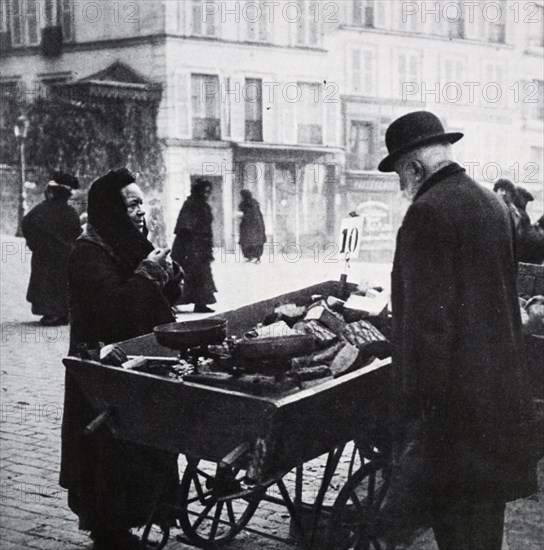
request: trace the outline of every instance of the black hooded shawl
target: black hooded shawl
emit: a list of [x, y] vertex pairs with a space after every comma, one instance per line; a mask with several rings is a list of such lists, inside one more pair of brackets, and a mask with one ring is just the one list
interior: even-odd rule
[[111, 171], [94, 182], [89, 190], [88, 199], [88, 222], [112, 249], [116, 256], [122, 259], [133, 269], [153, 250], [152, 244], [147, 240], [146, 235], [141, 233], [132, 223], [127, 213], [127, 209], [121, 191], [126, 186], [136, 181], [133, 176], [126, 168], [116, 171]]
[[[153, 247], [129, 220], [120, 189], [135, 181], [127, 170], [108, 173], [92, 185], [88, 199], [89, 226], [86, 234], [79, 238], [70, 258], [69, 273], [71, 316], [71, 355], [77, 354], [80, 343], [92, 347], [100, 343], [114, 343], [151, 332], [156, 325], [174, 321], [171, 306], [179, 295], [179, 285], [161, 266], [145, 258]], [[68, 505], [79, 517], [79, 525], [82, 530], [127, 529], [145, 524], [153, 505], [156, 491], [168, 477], [175, 482], [178, 477], [176, 456], [159, 450], [116, 440], [106, 428], [91, 437], [82, 437], [82, 431], [96, 415], [75, 380], [66, 374], [65, 397], [62, 429], [61, 486], [68, 489]], [[170, 296], [166, 289], [172, 282], [178, 291]]]

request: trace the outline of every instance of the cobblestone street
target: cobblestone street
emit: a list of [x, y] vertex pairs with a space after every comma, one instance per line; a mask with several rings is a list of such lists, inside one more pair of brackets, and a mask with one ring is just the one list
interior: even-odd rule
[[[67, 506], [67, 494], [58, 486], [64, 371], [61, 360], [68, 353], [69, 327], [42, 327], [31, 313], [25, 296], [30, 270], [30, 256], [20, 239], [5, 237], [2, 243], [1, 284], [1, 377], [0, 460], [1, 464], [0, 545], [1, 550], [26, 549], [59, 550], [93, 548], [88, 536], [78, 530], [77, 519]], [[338, 279], [342, 265], [307, 259], [292, 263], [278, 255], [257, 265], [218, 258], [213, 267], [219, 292], [217, 310], [225, 310], [331, 278]], [[508, 506], [506, 531], [503, 550], [539, 550], [544, 547], [544, 514], [542, 505], [544, 482], [541, 461], [539, 502], [536, 497], [512, 503]], [[285, 509], [263, 502], [248, 526], [278, 537], [289, 537], [289, 517]], [[264, 539], [256, 534], [243, 532], [227, 548], [234, 550], [272, 549], [279, 550], [290, 548], [286, 543]], [[389, 267], [385, 265], [358, 265], [351, 267], [350, 280], [358, 281], [364, 278], [386, 286], [389, 281]], [[317, 480], [324, 467], [322, 458], [306, 466], [309, 483], [306, 487], [309, 494], [316, 490]], [[411, 550], [437, 550], [432, 535], [428, 533], [413, 545]], [[190, 549], [175, 538], [179, 531], [174, 531], [167, 548], [173, 550]], [[339, 479], [333, 481], [330, 499], [340, 483]], [[345, 458], [342, 463], [344, 471], [348, 466]], [[190, 318], [188, 314], [183, 314], [183, 319]], [[180, 469], [185, 463], [180, 458]]]

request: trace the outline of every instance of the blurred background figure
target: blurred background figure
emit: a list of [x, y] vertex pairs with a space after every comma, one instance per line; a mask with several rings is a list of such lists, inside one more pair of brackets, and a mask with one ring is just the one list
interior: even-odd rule
[[524, 188], [520, 186], [517, 186], [516, 189], [515, 204], [520, 211], [526, 212], [526, 208], [528, 203], [535, 200], [532, 194]]
[[174, 261], [180, 264], [185, 274], [185, 284], [182, 303], [189, 304], [194, 303], [194, 312], [206, 313], [215, 311], [207, 306], [216, 302], [214, 294], [217, 291], [214, 282], [211, 269], [211, 263], [213, 259], [213, 233], [212, 229], [213, 215], [208, 201], [211, 194], [211, 183], [204, 179], [197, 179], [191, 189], [191, 193], [182, 206], [176, 225], [175, 232], [176, 236], [172, 248], [171, 256]]
[[23, 235], [29, 248], [32, 252], [31, 275], [26, 299], [32, 304], [32, 314], [42, 315], [41, 324], [47, 326], [63, 325], [68, 323], [68, 286], [67, 271], [68, 259], [75, 242], [81, 231], [80, 219], [75, 209], [67, 203], [74, 189], [78, 189], [80, 183], [76, 177], [56, 172], [47, 186], [45, 192], [45, 200], [32, 209], [23, 219], [22, 224]]
[[154, 198], [149, 201], [149, 212], [147, 218], [147, 228], [149, 232], [148, 239], [151, 242], [157, 247], [167, 247], [167, 241], [164, 216], [161, 202], [158, 198]]
[[241, 247], [243, 255], [246, 261], [253, 261], [260, 264], [260, 259], [263, 253], [264, 244], [266, 241], [266, 233], [264, 221], [258, 201], [254, 199], [250, 191], [245, 189], [241, 191], [242, 202], [238, 205], [242, 216], [240, 224], [240, 236], [239, 243]]
[[496, 193], [502, 198], [509, 208], [510, 214], [515, 224], [516, 228], [519, 226], [521, 217], [517, 206], [516, 205], [517, 190], [515, 185], [508, 179], [499, 179], [495, 184], [493, 190]]

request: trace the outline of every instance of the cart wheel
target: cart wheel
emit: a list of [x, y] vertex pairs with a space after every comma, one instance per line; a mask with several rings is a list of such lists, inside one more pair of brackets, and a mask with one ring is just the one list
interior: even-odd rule
[[218, 468], [215, 475], [211, 473], [211, 469], [204, 470], [205, 462], [190, 459], [183, 475], [180, 487], [180, 503], [182, 510], [179, 517], [180, 524], [186, 536], [194, 543], [203, 548], [210, 548], [231, 541], [249, 521], [257, 508], [265, 491], [261, 489], [257, 490], [243, 490], [240, 483], [246, 472], [236, 469], [226, 471]]
[[383, 500], [387, 486], [387, 476], [383, 462], [369, 462], [356, 471], [340, 491], [332, 509], [327, 532], [325, 549], [330, 550], [384, 550], [388, 547], [380, 540], [375, 530], [375, 518]]

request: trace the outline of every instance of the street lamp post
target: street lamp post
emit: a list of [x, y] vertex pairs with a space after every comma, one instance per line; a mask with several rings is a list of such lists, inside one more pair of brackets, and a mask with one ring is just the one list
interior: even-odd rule
[[27, 137], [29, 124], [28, 118], [24, 115], [20, 115], [15, 122], [14, 133], [19, 145], [20, 151], [20, 176], [21, 176], [18, 207], [18, 222], [16, 236], [22, 237], [22, 220], [26, 213], [26, 206], [25, 202], [26, 196], [25, 184], [26, 176], [25, 147], [25, 142]]

